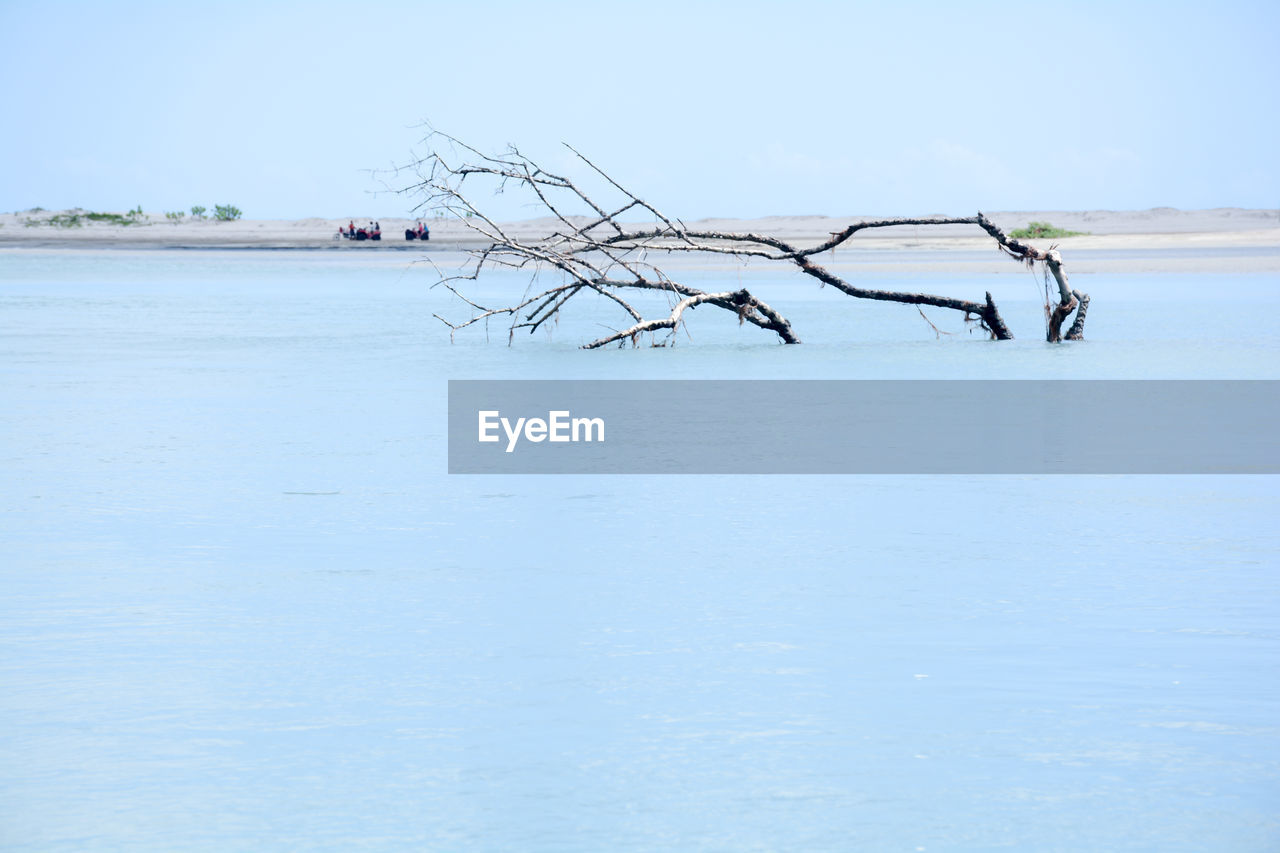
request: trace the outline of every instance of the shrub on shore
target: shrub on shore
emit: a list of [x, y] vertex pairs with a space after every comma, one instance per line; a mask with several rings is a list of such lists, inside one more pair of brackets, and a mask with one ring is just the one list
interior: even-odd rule
[[[22, 221], [26, 227], [51, 226], [59, 228], [79, 228], [88, 223], [98, 222], [110, 225], [124, 226], [146, 224], [150, 218], [143, 212], [142, 205], [138, 206], [123, 214], [117, 213], [87, 211], [80, 208], [44, 216], [27, 216]], [[229, 204], [214, 206], [213, 218], [219, 221], [231, 221], [239, 219], [243, 213], [238, 207]], [[182, 211], [167, 211], [163, 214], [167, 220], [176, 224], [186, 218], [186, 213]], [[207, 208], [200, 205], [191, 206], [191, 215], [193, 220], [202, 220], [206, 218]], [[34, 208], [26, 212], [30, 214], [44, 213], [44, 208]]]
[[1043, 239], [1079, 236], [1087, 232], [1079, 232], [1062, 229], [1045, 222], [1033, 221], [1025, 228], [1012, 230], [1008, 236], [1017, 239]]
[[27, 228], [48, 225], [60, 228], [80, 228], [87, 222], [100, 222], [112, 225], [126, 226], [146, 223], [146, 217], [140, 205], [124, 214], [87, 211], [79, 208], [51, 215], [45, 218], [26, 217], [22, 222]]

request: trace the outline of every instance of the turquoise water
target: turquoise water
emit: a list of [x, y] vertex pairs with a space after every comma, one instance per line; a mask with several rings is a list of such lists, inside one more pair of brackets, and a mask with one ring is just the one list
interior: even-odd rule
[[[451, 378], [1278, 378], [1280, 276], [1077, 276], [1072, 283], [1094, 295], [1086, 343], [1063, 347], [1039, 342], [1038, 282], [1027, 275], [878, 277], [871, 283], [976, 296], [990, 288], [1020, 340], [991, 345], [942, 314], [939, 339], [912, 308], [864, 305], [763, 270], [688, 273], [695, 283], [729, 289], [743, 282], [789, 316], [805, 345], [786, 348], [721, 312], [700, 308], [672, 347], [583, 352], [574, 347], [620, 319], [594, 308], [509, 349], [503, 325], [450, 337], [433, 313], [460, 316], [427, 267], [323, 252], [0, 253], [0, 847], [11, 850], [1082, 850], [1265, 850], [1280, 847], [1280, 580], [1280, 489], [1272, 477], [453, 477], [445, 472], [445, 382]], [[525, 280], [486, 280], [480, 299]]]

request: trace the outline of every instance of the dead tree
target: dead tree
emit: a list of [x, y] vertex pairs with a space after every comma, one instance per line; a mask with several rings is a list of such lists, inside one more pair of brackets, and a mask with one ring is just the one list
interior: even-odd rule
[[[612, 301], [631, 320], [629, 325], [583, 346], [591, 350], [614, 342], [635, 344], [645, 332], [679, 328], [685, 312], [704, 303], [734, 312], [740, 321], [775, 333], [783, 343], [800, 343], [788, 319], [747, 289], [712, 294], [679, 282], [645, 259], [652, 253], [707, 253], [790, 264], [803, 273], [852, 297], [957, 310], [997, 341], [1014, 338], [988, 291], [982, 301], [859, 287], [818, 264], [816, 258], [845, 244], [859, 231], [884, 227], [975, 224], [996, 240], [998, 250], [1030, 266], [1041, 263], [1058, 285], [1058, 304], [1046, 304], [1047, 341], [1081, 340], [1089, 297], [1071, 289], [1055, 246], [1044, 252], [1008, 236], [981, 214], [962, 218], [897, 218], [852, 223], [817, 246], [802, 247], [769, 235], [691, 229], [617, 183], [582, 154], [566, 145], [612, 200], [605, 206], [589, 195], [582, 181], [549, 172], [512, 146], [502, 155], [487, 155], [447, 135], [434, 132], [427, 138], [433, 152], [417, 163], [419, 182], [403, 190], [424, 196], [417, 208], [443, 211], [460, 219], [488, 244], [472, 253], [472, 264], [460, 274], [442, 278], [438, 285], [447, 288], [472, 309], [469, 320], [450, 320], [435, 314], [453, 333], [498, 316], [510, 318], [509, 341], [520, 328], [533, 332], [555, 318], [576, 295], [594, 292]], [[550, 234], [528, 242], [517, 239], [475, 205], [463, 191], [466, 183], [489, 179], [498, 192], [515, 187], [532, 193], [538, 206], [553, 217], [557, 225]], [[560, 282], [498, 307], [482, 305], [467, 297], [465, 283], [477, 279], [489, 268], [561, 272]], [[670, 315], [647, 320], [621, 295], [629, 291], [658, 291], [669, 295]], [[624, 218], [652, 218], [651, 227], [624, 223]], [[1060, 327], [1074, 311], [1076, 318], [1064, 337]]]

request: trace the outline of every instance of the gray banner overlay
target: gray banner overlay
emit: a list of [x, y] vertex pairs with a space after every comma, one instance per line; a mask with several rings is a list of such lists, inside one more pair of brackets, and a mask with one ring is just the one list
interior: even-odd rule
[[706, 380], [474, 381], [450, 380], [449, 385], [449, 473], [455, 474], [1143, 474], [1280, 473], [1280, 381], [1095, 381], [1073, 380], [930, 381], [829, 380], [733, 381]]

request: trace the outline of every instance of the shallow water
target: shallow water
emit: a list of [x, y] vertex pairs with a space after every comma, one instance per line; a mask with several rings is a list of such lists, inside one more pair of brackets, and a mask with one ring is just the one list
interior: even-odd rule
[[[747, 285], [789, 316], [806, 345], [786, 348], [710, 309], [697, 310], [674, 348], [578, 351], [616, 316], [590, 311], [508, 349], [504, 326], [461, 333], [454, 345], [433, 313], [460, 316], [427, 269], [400, 260], [302, 252], [0, 253], [0, 745], [0, 845], [10, 850], [483, 849], [1266, 850], [1280, 845], [1278, 488], [1274, 477], [449, 477], [445, 472], [445, 380], [452, 378], [1278, 378], [1278, 276], [1077, 276], [1072, 283], [1093, 295], [1088, 342], [1064, 347], [1039, 343], [1038, 280], [1025, 275], [878, 278], [872, 283], [975, 295], [990, 288], [1020, 340], [996, 345], [930, 314], [951, 335], [938, 338], [912, 308], [865, 305], [762, 270], [688, 272], [708, 287]], [[482, 297], [514, 282], [487, 280]]]

